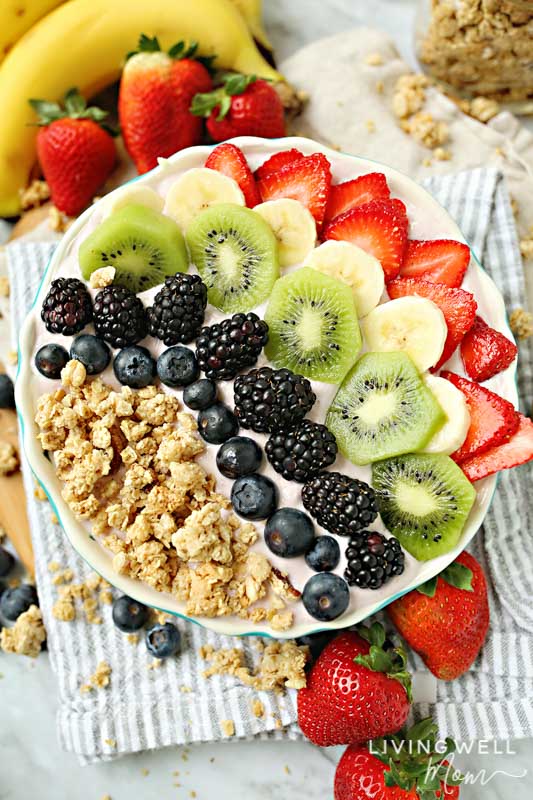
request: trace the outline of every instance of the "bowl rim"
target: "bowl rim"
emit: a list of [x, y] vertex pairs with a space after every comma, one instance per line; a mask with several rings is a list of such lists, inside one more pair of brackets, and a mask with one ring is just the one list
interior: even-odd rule
[[[20, 331], [18, 345], [18, 367], [15, 385], [15, 395], [22, 447], [29, 466], [42, 487], [71, 545], [89, 566], [120, 591], [149, 606], [223, 635], [242, 636], [258, 636], [279, 639], [291, 639], [327, 630], [339, 630], [360, 622], [379, 611], [439, 572], [462, 552], [479, 530], [490, 507], [497, 484], [498, 474], [481, 480], [475, 490], [482, 489], [483, 498], [470, 515], [458, 544], [451, 552], [430, 561], [421, 562], [423, 576], [418, 575], [406, 586], [383, 601], [377, 601], [363, 612], [355, 608], [328, 624], [311, 620], [297, 624], [287, 631], [275, 631], [271, 628], [248, 628], [250, 621], [227, 617], [208, 618], [188, 615], [176, 609], [165, 608], [164, 598], [170, 597], [137, 580], [114, 572], [110, 555], [75, 517], [61, 495], [61, 483], [52, 471], [52, 465], [42, 450], [36, 436], [34, 393], [25, 390], [30, 383], [33, 348], [37, 322], [35, 309], [46, 293], [49, 276], [61, 261], [71, 242], [101, 202], [111, 195], [106, 195], [102, 200], [90, 207], [77, 218], [57, 245], [47, 264], [34, 300]], [[449, 221], [449, 229], [445, 236], [468, 244], [460, 229], [451, 216], [426, 189], [403, 173], [379, 161], [341, 152], [307, 138], [294, 136], [277, 139], [266, 139], [255, 137], [238, 137], [228, 141], [245, 150], [253, 148], [265, 151], [265, 156], [293, 147], [307, 153], [321, 152], [332, 160], [346, 160], [378, 166], [384, 174], [408, 183], [413, 196], [418, 196], [429, 213], [432, 206]], [[495, 325], [514, 342], [501, 293], [470, 247], [472, 259], [471, 267], [477, 270], [477, 277], [491, 301], [491, 324]], [[147, 173], [136, 177], [114, 190], [115, 192], [134, 182], [148, 183], [156, 176], [163, 175], [166, 164], [174, 165], [192, 156], [205, 156], [217, 145], [199, 145], [179, 152], [167, 159], [159, 159], [159, 166]], [[516, 377], [517, 363], [516, 358], [505, 374], [505, 395], [517, 408], [518, 396]], [[431, 571], [431, 564], [438, 560], [438, 568]], [[161, 602], [155, 602], [160, 595]]]

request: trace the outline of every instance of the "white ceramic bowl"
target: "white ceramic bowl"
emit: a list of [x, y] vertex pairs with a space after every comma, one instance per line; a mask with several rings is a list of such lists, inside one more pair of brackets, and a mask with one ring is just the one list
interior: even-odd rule
[[[161, 593], [141, 582], [115, 573], [112, 568], [112, 557], [74, 516], [61, 495], [61, 484], [50, 461], [44, 456], [37, 438], [37, 428], [34, 421], [39, 382], [33, 364], [42, 301], [65, 256], [77, 235], [93, 215], [100, 216], [100, 201], [82, 214], [64, 236], [51, 259], [33, 307], [26, 320], [20, 335], [19, 371], [16, 384], [16, 398], [23, 434], [23, 445], [29, 464], [45, 490], [71, 544], [93, 569], [121, 591], [150, 606], [184, 617], [183, 604], [170, 595]], [[476, 501], [457, 547], [447, 554], [428, 562], [416, 562], [411, 558], [411, 568], [378, 591], [357, 590], [348, 611], [339, 619], [326, 625], [301, 614], [294, 627], [284, 633], [275, 632], [267, 626], [255, 627], [250, 622], [233, 617], [213, 619], [186, 617], [219, 633], [237, 635], [272, 635], [278, 638], [290, 638], [326, 629], [342, 628], [359, 622], [438, 573], [461, 552], [479, 529], [488, 510], [496, 484], [496, 475], [476, 483]], [[379, 170], [385, 173], [393, 195], [405, 201], [411, 223], [410, 236], [414, 238], [449, 238], [465, 241], [460, 230], [444, 209], [422, 188], [405, 176], [390, 167], [353, 156], [339, 153], [310, 140], [297, 137], [274, 140], [244, 137], [233, 140], [244, 152], [254, 170], [272, 153], [294, 147], [306, 154], [322, 151], [332, 163], [334, 180], [345, 180], [366, 172]], [[478, 263], [473, 259], [463, 286], [475, 294], [481, 316], [511, 339], [502, 296], [493, 282]], [[170, 179], [186, 169], [202, 165], [211, 147], [200, 146], [177, 153], [153, 171], [137, 179], [141, 184], [152, 185]], [[515, 379], [516, 363], [489, 382], [490, 388], [517, 405], [518, 400]], [[453, 371], [464, 372], [457, 353], [448, 364]], [[287, 562], [286, 567], [290, 573], [291, 564]]]

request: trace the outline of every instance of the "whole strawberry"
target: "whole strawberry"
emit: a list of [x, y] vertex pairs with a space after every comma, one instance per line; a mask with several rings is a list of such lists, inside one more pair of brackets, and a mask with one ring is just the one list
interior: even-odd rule
[[118, 104], [120, 124], [125, 145], [139, 172], [143, 174], [156, 166], [158, 157], [167, 157], [184, 148], [200, 143], [202, 136], [202, 121], [188, 110], [193, 98], [198, 92], [209, 92], [213, 85], [208, 69], [211, 59], [195, 56], [198, 46], [195, 42], [188, 47], [182, 42], [177, 43], [167, 52], [162, 52], [157, 38], [149, 38], [143, 34], [140, 38], [137, 51], [129, 55], [122, 74]]
[[388, 615], [405, 641], [417, 652], [434, 675], [441, 680], [453, 680], [467, 671], [477, 656], [484, 642], [489, 627], [489, 609], [485, 577], [479, 564], [474, 557], [463, 551], [456, 560], [439, 575], [387, 606]]
[[446, 758], [455, 748], [453, 741], [447, 738], [444, 754], [436, 746], [437, 726], [429, 719], [424, 719], [404, 734], [376, 740], [364, 745], [354, 744], [347, 748], [337, 767], [334, 786], [334, 800], [434, 800], [438, 799], [455, 800], [459, 797], [459, 785], [464, 778]]
[[286, 136], [283, 105], [275, 89], [267, 82], [256, 77], [237, 74], [226, 75], [222, 86], [207, 94], [199, 94], [194, 98], [191, 108], [192, 113], [200, 117], [208, 117], [207, 128], [213, 140], [219, 142], [235, 137], [246, 135], [273, 138]]
[[327, 645], [310, 671], [306, 687], [298, 692], [298, 718], [300, 727], [305, 736], [316, 745], [323, 746], [361, 742], [399, 730], [408, 716], [411, 701], [410, 676], [405, 667], [405, 655], [400, 648], [384, 649], [385, 633], [381, 625], [374, 623], [371, 628], [360, 627], [360, 633], [350, 632], [341, 633]]
[[88, 205], [113, 170], [116, 159], [115, 143], [111, 134], [100, 125], [108, 113], [96, 107], [87, 107], [85, 100], [76, 89], [71, 89], [65, 95], [63, 107], [55, 103], [33, 99], [29, 101], [38, 115], [39, 132], [37, 138], [37, 155], [45, 178], [48, 183], [53, 203], [62, 212], [69, 216], [76, 216]]

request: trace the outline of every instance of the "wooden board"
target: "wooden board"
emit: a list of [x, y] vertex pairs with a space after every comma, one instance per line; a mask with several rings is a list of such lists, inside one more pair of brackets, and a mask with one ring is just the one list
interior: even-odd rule
[[[5, 476], [0, 476], [0, 523], [6, 532], [27, 570], [34, 575], [34, 562], [29, 523], [26, 510], [26, 499], [21, 471], [17, 471], [11, 475]], [[19, 452], [18, 427], [16, 413], [10, 409], [0, 409], [0, 439], [12, 443]]]

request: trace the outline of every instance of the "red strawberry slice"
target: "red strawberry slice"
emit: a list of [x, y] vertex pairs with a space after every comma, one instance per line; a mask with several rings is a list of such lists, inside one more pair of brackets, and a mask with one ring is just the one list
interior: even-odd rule
[[464, 443], [451, 457], [461, 466], [466, 461], [506, 442], [516, 433], [519, 423], [519, 415], [512, 404], [489, 390], [454, 373], [444, 371], [440, 375], [449, 380], [465, 395], [471, 419], [470, 427]]
[[397, 276], [402, 265], [407, 238], [408, 221], [405, 212], [405, 207], [401, 201], [393, 200], [375, 200], [349, 210], [335, 218], [327, 227], [323, 239], [341, 240], [355, 244], [378, 259], [382, 265], [387, 283]]
[[395, 299], [402, 296], [415, 295], [428, 298], [440, 307], [448, 327], [448, 334], [442, 355], [434, 370], [440, 368], [451, 356], [466, 333], [474, 323], [477, 304], [472, 294], [464, 290], [412, 278], [399, 278], [387, 285], [387, 290], [391, 298]]
[[283, 167], [297, 160], [304, 158], [303, 154], [295, 148], [292, 148], [273, 155], [258, 168], [255, 172], [255, 177], [258, 181], [277, 171]]
[[285, 198], [291, 198], [299, 201], [306, 206], [315, 219], [318, 227], [322, 225], [329, 196], [331, 181], [331, 173], [330, 164], [326, 157], [319, 152], [292, 162], [272, 173], [268, 174], [257, 183], [263, 201]]
[[376, 199], [390, 199], [390, 192], [384, 173], [370, 173], [351, 180], [332, 186], [327, 208], [325, 221], [329, 222], [335, 217], [348, 210]]
[[468, 246], [458, 241], [444, 240], [409, 240], [407, 248], [405, 258], [400, 275], [404, 277], [421, 278], [430, 282], [444, 284], [452, 288], [458, 288], [462, 282], [470, 261], [470, 250]]
[[216, 147], [210, 154], [205, 163], [205, 167], [215, 170], [235, 180], [243, 192], [247, 207], [252, 208], [262, 201], [253, 175], [249, 167], [245, 157], [241, 150], [233, 144], [225, 143]]
[[517, 346], [500, 332], [487, 325], [482, 318], [476, 317], [474, 324], [461, 343], [461, 356], [464, 367], [469, 377], [478, 382], [484, 382], [505, 369], [513, 362], [517, 355]]
[[497, 472], [523, 464], [533, 460], [533, 421], [517, 412], [518, 424], [518, 431], [505, 443], [490, 449], [461, 463], [461, 468], [470, 481], [474, 482]]

